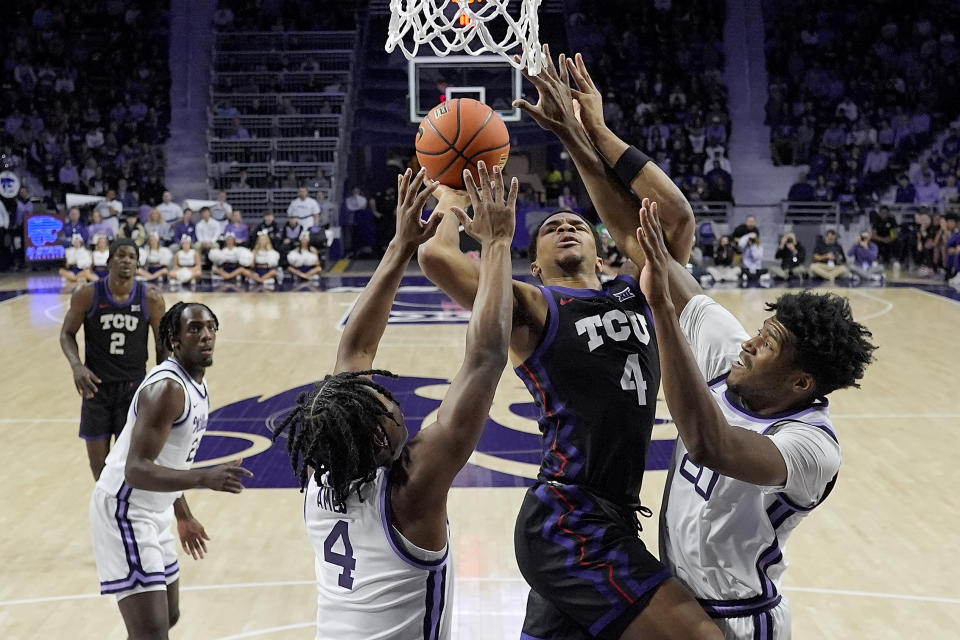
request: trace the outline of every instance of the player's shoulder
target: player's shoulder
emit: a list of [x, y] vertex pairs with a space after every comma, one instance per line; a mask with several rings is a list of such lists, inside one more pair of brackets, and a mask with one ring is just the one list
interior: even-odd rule
[[84, 284], [73, 291], [71, 295], [71, 305], [84, 305], [89, 309], [93, 302], [98, 286], [99, 281], [95, 281]]

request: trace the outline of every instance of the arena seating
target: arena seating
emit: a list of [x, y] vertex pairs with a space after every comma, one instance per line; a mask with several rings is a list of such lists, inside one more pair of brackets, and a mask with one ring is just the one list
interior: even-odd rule
[[224, 0], [214, 18], [217, 28], [208, 118], [208, 173], [211, 198], [218, 190], [227, 190], [229, 203], [256, 217], [268, 209], [283, 212], [296, 194], [296, 185], [309, 182], [322, 168], [329, 186], [322, 189], [330, 200], [337, 201], [342, 180], [341, 148], [349, 137], [351, 73], [354, 65], [356, 38], [353, 3], [341, 3], [336, 11], [316, 11], [299, 2], [273, 3], [273, 14], [256, 3], [245, 0]]
[[[807, 180], [814, 190], [805, 199], [839, 203], [842, 210], [858, 211], [865, 205], [887, 197], [886, 192], [922, 155], [960, 112], [960, 84], [958, 62], [960, 55], [955, 30], [960, 21], [960, 4], [946, 0], [921, 0], [908, 6], [895, 0], [880, 0], [862, 5], [813, 0], [799, 4], [788, 0], [764, 0], [770, 96], [767, 108], [767, 123], [771, 128], [771, 150], [775, 164], [810, 164]], [[958, 169], [960, 144], [942, 151], [935, 145], [926, 161], [908, 175], [908, 180], [918, 187], [927, 169], [941, 188]]]
[[49, 209], [63, 204], [63, 194], [69, 191], [101, 195], [124, 179], [130, 196], [127, 207], [162, 193], [165, 168], [163, 144], [168, 136], [169, 117], [168, 22], [166, 1], [131, 0], [121, 3], [98, 0], [62, 0], [56, 3], [7, 3], [0, 21], [0, 57], [5, 61], [0, 83], [0, 113], [4, 120], [0, 132], [0, 146], [35, 197], [41, 196]]
[[674, 0], [670, 2], [613, 0], [607, 3], [601, 17], [591, 10], [588, 2], [567, 2], [570, 13], [568, 31], [572, 51], [583, 52], [596, 83], [604, 93], [604, 108], [608, 124], [623, 138], [641, 147], [665, 169], [692, 200], [730, 200], [730, 169], [725, 176], [715, 174], [702, 181], [713, 167], [709, 163], [711, 147], [719, 147], [724, 158], [730, 131], [726, 89], [721, 78], [724, 61], [722, 48], [725, 2], [702, 3], [691, 0]]

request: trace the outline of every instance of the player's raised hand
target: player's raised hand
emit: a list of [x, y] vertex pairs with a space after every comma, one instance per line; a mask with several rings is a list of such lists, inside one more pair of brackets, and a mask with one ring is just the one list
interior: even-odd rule
[[485, 163], [480, 161], [477, 168], [482, 186], [479, 190], [469, 170], [464, 170], [464, 180], [473, 210], [472, 220], [461, 207], [452, 207], [451, 211], [459, 219], [467, 234], [484, 244], [500, 240], [512, 241], [516, 222], [516, 203], [519, 187], [517, 177], [512, 178], [509, 191], [505, 198], [502, 171], [499, 166], [493, 166], [493, 175], [489, 174]]
[[640, 211], [641, 226], [636, 231], [638, 241], [646, 259], [645, 265], [642, 270], [639, 283], [648, 303], [652, 306], [665, 303], [670, 301], [668, 278], [670, 263], [673, 259], [667, 250], [664, 241], [658, 213], [658, 204], [644, 197]]
[[[414, 249], [434, 235], [443, 215], [443, 211], [435, 210], [425, 223], [422, 219], [422, 213], [424, 205], [441, 183], [426, 179], [425, 169], [421, 168], [414, 177], [411, 169], [407, 169], [403, 174], [398, 175], [398, 196], [396, 214], [396, 231], [393, 242], [398, 243], [402, 247], [409, 249]], [[420, 190], [426, 180], [428, 186]]]
[[578, 89], [570, 89], [574, 103], [575, 114], [583, 127], [589, 133], [599, 130], [605, 126], [603, 111], [602, 95], [589, 74], [581, 54], [577, 53], [573, 59], [568, 58], [566, 62], [569, 73]]
[[101, 383], [101, 379], [83, 364], [78, 364], [73, 367], [73, 374], [75, 386], [79, 394], [86, 399], [92, 399], [98, 390], [98, 384]]
[[246, 478], [253, 477], [253, 473], [241, 466], [242, 460], [216, 466], [203, 471], [202, 477], [200, 485], [213, 490], [238, 494], [242, 492], [244, 488], [242, 481]]
[[[565, 54], [559, 54], [559, 65], [555, 66], [549, 52], [549, 46], [543, 44], [544, 66], [540, 73], [535, 76], [530, 75], [524, 68], [520, 72], [534, 85], [538, 93], [538, 102], [534, 105], [523, 99], [518, 99], [513, 102], [513, 106], [522, 110], [543, 128], [558, 133], [579, 125], [575, 116], [570, 87]], [[519, 63], [519, 56], [513, 58]]]
[[195, 560], [202, 559], [207, 551], [205, 541], [210, 539], [200, 522], [191, 516], [190, 518], [177, 519], [177, 524], [178, 532], [182, 546], [185, 552], [191, 555]]

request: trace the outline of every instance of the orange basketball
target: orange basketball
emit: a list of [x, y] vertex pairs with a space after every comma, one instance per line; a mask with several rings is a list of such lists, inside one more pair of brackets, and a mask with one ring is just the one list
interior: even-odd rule
[[495, 164], [502, 169], [508, 160], [510, 147], [509, 136], [506, 126], [500, 116], [487, 105], [469, 98], [447, 100], [431, 110], [421, 122], [416, 139], [416, 149], [419, 162], [426, 170], [427, 177], [457, 189], [463, 189], [463, 170], [468, 167], [479, 185], [477, 163], [482, 160], [490, 172]]

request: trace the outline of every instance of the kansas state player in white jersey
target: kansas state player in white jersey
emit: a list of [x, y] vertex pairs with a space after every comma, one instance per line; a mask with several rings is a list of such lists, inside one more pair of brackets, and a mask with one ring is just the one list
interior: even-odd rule
[[188, 507], [182, 490], [199, 487], [235, 493], [243, 490], [241, 479], [252, 474], [234, 463], [196, 471], [190, 469], [207, 424], [209, 397], [203, 372], [211, 365], [219, 320], [204, 304], [176, 303], [160, 320], [160, 340], [173, 355], [150, 371], [136, 391], [128, 411], [126, 425], [108, 457], [90, 501], [90, 515], [94, 551], [103, 594], [115, 594], [130, 639], [163, 638], [179, 618], [178, 595], [179, 565], [171, 526], [175, 515], [182, 546], [196, 559], [206, 552], [207, 535]]
[[481, 164], [482, 195], [467, 177], [475, 214], [472, 221], [463, 210], [454, 210], [469, 234], [481, 242], [483, 255], [476, 301], [468, 328], [464, 361], [439, 408], [436, 421], [409, 440], [402, 411], [388, 390], [370, 378], [370, 374], [393, 375], [371, 369], [399, 283], [418, 246], [435, 233], [441, 216], [438, 211], [424, 224], [420, 213], [436, 182], [418, 193], [425, 176], [423, 170], [412, 180], [409, 170], [398, 179], [397, 231], [376, 271], [355, 305], [340, 341], [335, 372], [298, 399], [298, 405], [277, 432], [287, 432], [292, 463], [306, 492], [303, 516], [315, 551], [318, 588], [317, 640], [445, 640], [451, 638], [453, 567], [450, 552], [446, 508], [447, 491], [479, 441], [499, 378], [506, 363], [512, 311], [510, 244], [513, 236], [518, 185], [514, 178], [505, 203], [502, 177], [497, 166], [491, 178]]
[[680, 435], [670, 469], [661, 520], [661, 558], [717, 622], [728, 639], [782, 640], [790, 637], [790, 611], [779, 589], [785, 566], [785, 544], [794, 527], [830, 494], [841, 462], [841, 450], [830, 419], [826, 395], [837, 389], [858, 386], [875, 347], [867, 341], [871, 333], [853, 320], [848, 301], [836, 295], [805, 292], [783, 295], [766, 309], [775, 312], [752, 339], [728, 311], [703, 294], [697, 282], [666, 252], [654, 203], [645, 202], [637, 235], [647, 262], [640, 283], [653, 311], [659, 341], [664, 395]]

